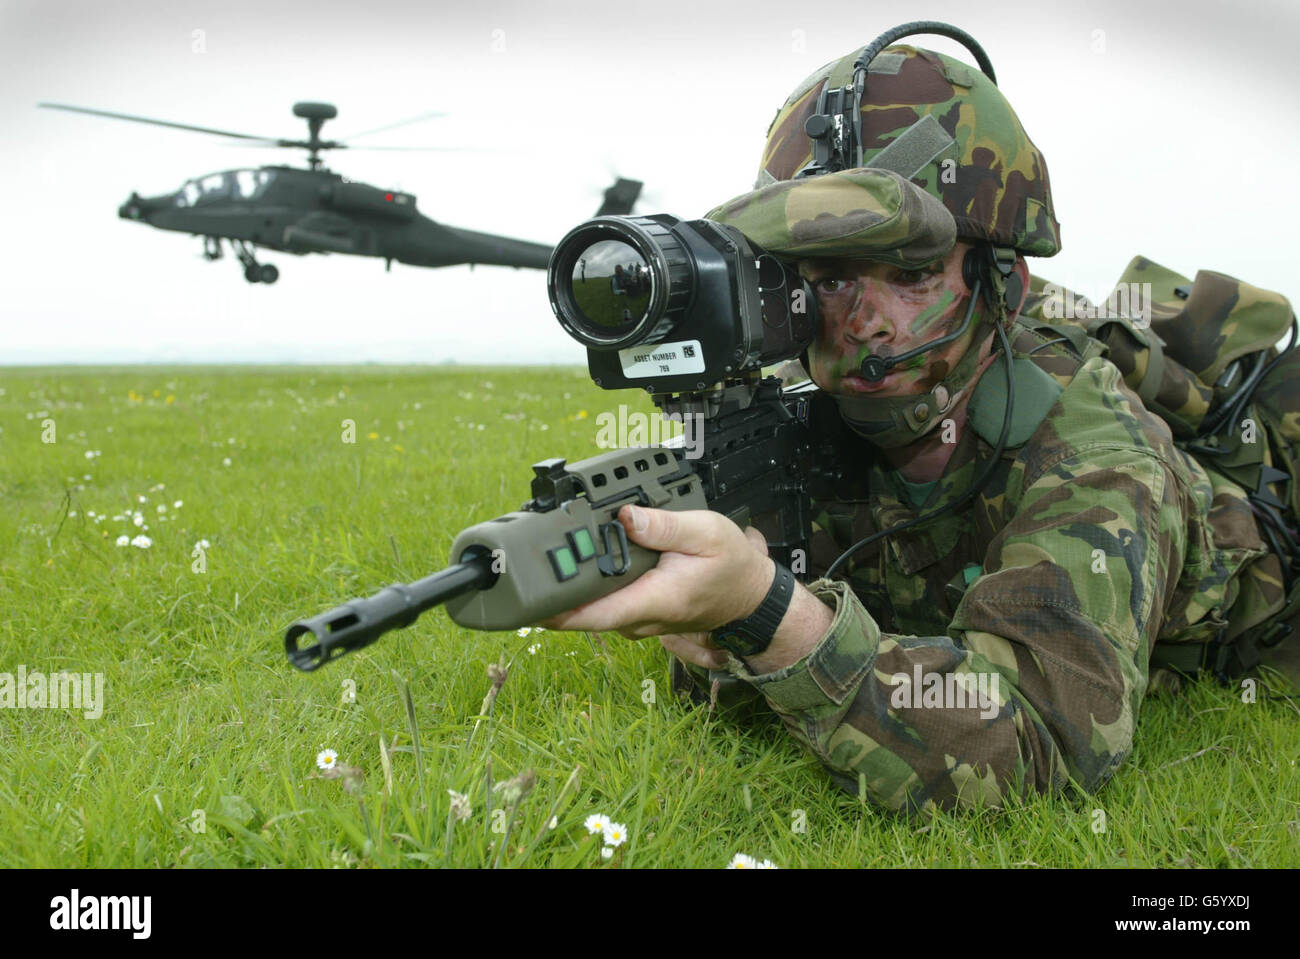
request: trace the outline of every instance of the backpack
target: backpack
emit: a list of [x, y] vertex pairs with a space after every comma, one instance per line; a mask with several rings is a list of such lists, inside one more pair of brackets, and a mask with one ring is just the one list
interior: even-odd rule
[[[1103, 306], [1095, 306], [1058, 288], [1039, 286], [1034, 307], [1047, 322], [1063, 320], [1084, 327], [1146, 407], [1167, 422], [1176, 444], [1206, 469], [1242, 487], [1255, 513], [1261, 534], [1281, 563], [1285, 601], [1281, 611], [1229, 641], [1224, 636], [1202, 643], [1155, 643], [1151, 660], [1152, 673], [1161, 668], [1192, 676], [1207, 669], [1224, 681], [1250, 671], [1293, 630], [1288, 620], [1300, 612], [1300, 386], [1300, 330], [1287, 298], [1214, 271], [1198, 271], [1194, 281], [1140, 256], [1133, 259]], [[1291, 330], [1286, 348], [1277, 347]]]

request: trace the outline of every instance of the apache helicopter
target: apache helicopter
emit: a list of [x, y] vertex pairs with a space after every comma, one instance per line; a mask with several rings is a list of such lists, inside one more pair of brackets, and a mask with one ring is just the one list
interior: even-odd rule
[[[134, 192], [119, 209], [119, 216], [159, 228], [203, 236], [203, 256], [210, 261], [223, 258], [222, 239], [229, 241], [249, 283], [275, 283], [280, 273], [274, 264], [258, 262], [253, 251], [259, 246], [294, 254], [337, 253], [384, 258], [389, 270], [393, 261], [424, 267], [485, 264], [546, 269], [552, 246], [442, 225], [417, 211], [415, 195], [395, 190], [384, 190], [345, 177], [324, 167], [320, 152], [351, 147], [345, 140], [322, 140], [319, 135], [324, 122], [338, 116], [335, 105], [302, 101], [293, 106], [293, 114], [308, 121], [309, 140], [269, 138], [62, 104], [42, 103], [38, 106], [225, 136], [263, 146], [307, 149], [309, 168], [275, 165], [223, 171], [188, 180], [175, 192], [145, 198]], [[596, 215], [631, 213], [643, 183], [619, 177], [604, 193], [604, 200]], [[353, 135], [349, 140], [443, 114], [432, 113]], [[358, 149], [395, 150], [437, 150], [441, 148], [363, 146]]]

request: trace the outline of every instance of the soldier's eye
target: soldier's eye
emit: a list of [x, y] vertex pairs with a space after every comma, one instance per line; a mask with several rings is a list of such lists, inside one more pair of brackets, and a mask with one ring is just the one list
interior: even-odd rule
[[832, 277], [825, 277], [816, 281], [815, 288], [818, 293], [833, 294], [842, 291], [846, 285], [846, 281]]
[[913, 285], [922, 282], [928, 278], [929, 274], [921, 270], [901, 270], [896, 275], [896, 282], [905, 285]]

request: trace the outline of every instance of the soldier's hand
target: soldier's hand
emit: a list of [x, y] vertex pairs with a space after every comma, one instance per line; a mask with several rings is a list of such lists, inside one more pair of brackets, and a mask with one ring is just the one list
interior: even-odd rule
[[715, 668], [725, 664], [727, 654], [706, 644], [708, 632], [728, 622], [748, 616], [760, 605], [776, 574], [761, 533], [751, 528], [743, 532], [734, 522], [711, 510], [669, 511], [625, 505], [618, 516], [630, 539], [638, 544], [662, 552], [657, 566], [623, 589], [542, 622], [548, 628], [566, 630], [617, 631], [630, 638], [662, 635], [665, 647], [691, 662]]

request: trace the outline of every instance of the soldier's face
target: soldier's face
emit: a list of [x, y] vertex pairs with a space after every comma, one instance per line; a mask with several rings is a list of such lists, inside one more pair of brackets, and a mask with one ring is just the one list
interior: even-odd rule
[[809, 350], [809, 373], [819, 388], [835, 394], [897, 396], [925, 393], [944, 379], [973, 341], [977, 324], [953, 342], [921, 354], [891, 370], [882, 380], [872, 383], [860, 377], [861, 362], [869, 355], [884, 357], [902, 354], [955, 330], [964, 317], [969, 295], [960, 267], [969, 245], [959, 241], [944, 260], [920, 269], [905, 269], [865, 259], [816, 259], [801, 261], [799, 269], [812, 285], [819, 304], [821, 321], [818, 337]]

